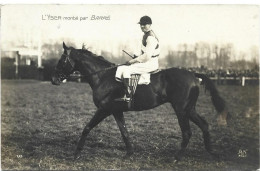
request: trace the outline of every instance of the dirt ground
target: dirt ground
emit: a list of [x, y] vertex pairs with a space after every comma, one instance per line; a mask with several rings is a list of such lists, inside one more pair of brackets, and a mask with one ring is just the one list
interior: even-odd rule
[[78, 160], [73, 161], [73, 154], [78, 140], [84, 127], [93, 115], [96, 109], [92, 100], [92, 92], [88, 84], [82, 83], [69, 82], [60, 86], [54, 86], [47, 82], [41, 82], [29, 80], [2, 80], [1, 90], [2, 94], [1, 101], [1, 164], [2, 170], [110, 170], [225, 170], [257, 170], [259, 166], [259, 86], [218, 86], [220, 93], [227, 102], [232, 117], [227, 127], [218, 127], [216, 120], [216, 113], [211, 103], [209, 94], [201, 87], [200, 95], [197, 106], [197, 110], [204, 119], [209, 123], [213, 149], [220, 154], [220, 159], [212, 158], [206, 151], [203, 144], [202, 133], [198, 127], [191, 122], [191, 126], [193, 134], [184, 157], [179, 163], [173, 163], [175, 152], [180, 148], [181, 134], [176, 115], [169, 104], [162, 105], [154, 109], [140, 112], [125, 112], [125, 118], [135, 152], [132, 158], [124, 160], [125, 146], [114, 118], [110, 116], [93, 129], [88, 137], [81, 156]]

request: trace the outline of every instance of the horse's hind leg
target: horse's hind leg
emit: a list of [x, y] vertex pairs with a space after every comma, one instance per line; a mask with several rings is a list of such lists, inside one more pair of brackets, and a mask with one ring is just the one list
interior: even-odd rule
[[192, 134], [190, 127], [189, 121], [189, 117], [187, 115], [187, 111], [186, 113], [183, 107], [179, 108], [173, 105], [174, 109], [175, 109], [178, 120], [182, 133], [182, 139], [181, 148], [175, 155], [176, 162], [177, 161], [179, 161], [182, 157], [189, 142], [189, 140]]
[[125, 122], [125, 121], [124, 117], [123, 112], [118, 112], [120, 113], [115, 113], [113, 114], [116, 121], [120, 130], [122, 137], [126, 146], [126, 148], [127, 152], [125, 157], [128, 157], [133, 154], [133, 150], [132, 146], [130, 142], [129, 134], [126, 127]]
[[82, 150], [85, 143], [86, 138], [90, 131], [104, 119], [108, 116], [110, 115], [104, 111], [100, 109], [98, 109], [95, 114], [90, 121], [85, 127], [83, 131], [80, 139], [77, 145], [76, 151], [75, 152], [74, 157], [76, 160], [79, 156], [80, 151]]
[[208, 124], [204, 119], [199, 116], [194, 107], [191, 111], [190, 116], [190, 120], [196, 124], [202, 131], [203, 132], [204, 144], [207, 151], [211, 154], [212, 154], [212, 151], [210, 139], [210, 135], [208, 129]]

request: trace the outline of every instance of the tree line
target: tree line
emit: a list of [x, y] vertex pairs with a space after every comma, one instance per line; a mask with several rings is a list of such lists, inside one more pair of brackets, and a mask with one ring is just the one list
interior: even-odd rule
[[[234, 45], [229, 43], [220, 45], [216, 44], [211, 44], [204, 42], [199, 42], [193, 45], [185, 44], [180, 44], [176, 49], [166, 48], [167, 52], [165, 56], [159, 56], [160, 67], [163, 68], [178, 67], [187, 68], [199, 68], [203, 67], [209, 70], [227, 70], [231, 71], [238, 70], [250, 70], [259, 71], [259, 65], [258, 61], [259, 57], [259, 52], [257, 47], [251, 47], [249, 54], [242, 52], [236, 52]], [[49, 80], [50, 76], [54, 69], [59, 59], [63, 52], [61, 41], [53, 43], [46, 43], [42, 45], [42, 63], [43, 67], [41, 71], [40, 71], [44, 80]], [[100, 55], [109, 61], [118, 64], [124, 63], [130, 59], [128, 55], [122, 52], [123, 49], [127, 49], [127, 45], [120, 44], [118, 47], [117, 55], [113, 54], [112, 52], [101, 50]], [[5, 74], [9, 74], [8, 78], [13, 78], [12, 70], [14, 68], [12, 60], [4, 59], [2, 57], [2, 78], [5, 78]], [[27, 69], [20, 69], [25, 71], [25, 76], [30, 72], [30, 68], [35, 72], [37, 66], [37, 61], [31, 63], [31, 66], [21, 67]], [[71, 42], [67, 42], [68, 46], [76, 47], [75, 44]], [[251, 60], [247, 60], [247, 56], [251, 56]]]

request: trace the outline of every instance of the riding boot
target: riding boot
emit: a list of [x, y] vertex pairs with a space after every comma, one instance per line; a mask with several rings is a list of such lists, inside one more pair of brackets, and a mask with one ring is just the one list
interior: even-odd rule
[[117, 101], [124, 101], [129, 102], [131, 99], [131, 90], [129, 85], [130, 79], [131, 78], [125, 78], [124, 77], [123, 82], [125, 93], [124, 97], [116, 99], [114, 100]]
[[124, 78], [125, 93], [126, 100], [127, 98], [128, 100], [126, 101], [130, 101], [131, 95], [130, 82], [130, 78]]

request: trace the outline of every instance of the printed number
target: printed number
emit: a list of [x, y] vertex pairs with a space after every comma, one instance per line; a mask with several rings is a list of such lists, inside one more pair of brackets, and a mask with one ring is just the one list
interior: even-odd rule
[[24, 156], [21, 155], [17, 155], [17, 158], [22, 158]]
[[249, 150], [245, 149], [239, 149], [238, 153], [238, 157], [247, 157], [247, 151]]

